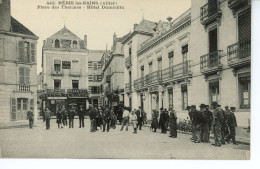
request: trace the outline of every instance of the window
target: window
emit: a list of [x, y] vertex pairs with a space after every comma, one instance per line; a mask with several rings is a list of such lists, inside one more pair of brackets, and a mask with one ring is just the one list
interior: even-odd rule
[[243, 73], [238, 75], [239, 80], [240, 96], [240, 108], [243, 109], [249, 109], [250, 107], [250, 100], [251, 90], [250, 86], [251, 82], [250, 74], [249, 72], [247, 73]]
[[29, 51], [29, 42], [24, 42], [24, 55], [25, 63], [29, 63], [30, 62]]
[[19, 84], [24, 85], [24, 84], [29, 85], [30, 83], [30, 69], [28, 68], [20, 67], [19, 70]]
[[31, 59], [30, 58], [30, 48], [29, 44], [30, 46], [29, 42], [19, 41], [18, 44], [19, 56], [18, 60], [20, 61], [18, 62], [26, 63], [30, 63]]
[[101, 62], [98, 62], [98, 69], [101, 69]]
[[61, 89], [61, 80], [54, 80], [54, 89]]
[[93, 94], [98, 94], [102, 91], [101, 90], [100, 86], [90, 86], [89, 88], [89, 92]]
[[162, 58], [160, 58], [162, 57], [158, 58], [158, 70], [162, 70]]
[[217, 28], [214, 29], [209, 31], [209, 53], [211, 53], [217, 51], [218, 48], [217, 43]]
[[79, 80], [72, 80], [72, 88], [75, 89], [79, 89]]
[[149, 65], [149, 73], [152, 73], [152, 62], [150, 62]]
[[172, 67], [173, 65], [173, 53], [174, 55], [173, 51], [172, 51], [168, 53], [169, 63], [169, 67]]
[[55, 42], [55, 48], [60, 48], [60, 43], [58, 39], [56, 39]]
[[186, 62], [187, 61], [188, 53], [188, 45], [184, 45], [186, 46], [182, 46], [182, 50], [183, 62]]
[[28, 99], [26, 98], [17, 98], [17, 110], [28, 110]]
[[145, 77], [144, 76], [144, 66], [141, 66], [141, 78]]
[[60, 72], [61, 70], [61, 61], [59, 60], [54, 60], [54, 70]]
[[93, 67], [92, 63], [94, 62], [88, 62], [88, 68], [92, 68]]
[[89, 75], [89, 77], [88, 75], [89, 81], [93, 81], [93, 75]]
[[188, 99], [187, 88], [187, 84], [183, 84], [185, 85], [181, 85], [182, 100], [182, 108], [183, 110], [187, 108], [186, 107], [188, 106]]
[[218, 0], [208, 0], [208, 16], [210, 16], [215, 13], [217, 12], [218, 8]]
[[248, 9], [238, 14], [238, 34], [239, 42], [242, 42], [251, 38], [251, 13], [250, 9]]
[[130, 48], [129, 46], [129, 56], [131, 59], [132, 50], [131, 46]]
[[97, 70], [98, 66], [97, 62], [94, 62], [93, 65], [94, 70]]
[[169, 108], [171, 107], [169, 106], [173, 106], [173, 89], [169, 89], [168, 92], [169, 99], [168, 97], [169, 105], [168, 109]]
[[209, 91], [210, 103], [212, 103], [214, 101], [219, 103], [220, 102], [219, 89], [219, 80], [217, 79], [213, 79], [215, 80], [210, 80], [209, 83]]
[[36, 45], [33, 43], [31, 43], [31, 62], [35, 63], [36, 62], [36, 58], [35, 60], [36, 56]]
[[73, 43], [73, 48], [77, 48], [77, 41], [74, 40]]

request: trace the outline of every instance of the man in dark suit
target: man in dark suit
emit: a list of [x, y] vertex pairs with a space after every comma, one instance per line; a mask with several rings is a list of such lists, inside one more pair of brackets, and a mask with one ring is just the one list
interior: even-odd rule
[[74, 122], [75, 110], [71, 107], [70, 106], [68, 114], [69, 122], [69, 128], [74, 128]]
[[207, 119], [206, 123], [208, 123], [208, 127], [209, 131], [208, 129], [208, 134], [207, 135], [209, 136], [203, 136], [206, 138], [206, 142], [209, 142], [210, 132], [212, 129], [212, 123], [213, 117], [212, 113], [209, 109], [209, 105], [207, 105], [205, 106], [205, 110], [207, 118]]
[[201, 112], [200, 112], [197, 110], [195, 105], [192, 105], [191, 107], [193, 114], [193, 122], [195, 129], [195, 137], [194, 142], [196, 143], [200, 143], [201, 139], [201, 123], [202, 121]]
[[235, 107], [231, 107], [230, 111], [226, 114], [227, 118], [227, 124], [230, 131], [229, 135], [227, 136], [227, 140], [226, 140], [229, 144], [230, 138], [231, 140], [232, 138], [233, 144], [238, 145], [238, 143], [237, 143], [235, 138], [236, 134], [236, 130], [237, 124], [236, 118], [234, 113], [235, 111]]
[[80, 105], [80, 108], [78, 112], [79, 118], [79, 128], [81, 128], [81, 125], [84, 129], [84, 122], [85, 110], [83, 109], [83, 105]]
[[212, 145], [216, 145], [214, 146], [219, 147], [221, 146], [221, 130], [223, 118], [223, 114], [222, 113], [220, 109], [219, 111], [218, 104], [217, 102], [212, 102], [211, 106], [213, 107], [213, 113], [212, 111], [213, 117], [212, 125], [214, 136], [215, 144]]
[[137, 129], [138, 127], [139, 125], [139, 130], [141, 130], [143, 121], [143, 118], [144, 114], [142, 109], [140, 105], [139, 108], [136, 112], [138, 124], [137, 122]]
[[111, 118], [111, 113], [108, 107], [106, 107], [103, 114], [103, 132], [105, 132], [107, 126], [107, 132], [109, 132], [109, 127], [111, 126], [109, 126]]
[[91, 124], [90, 128], [90, 132], [95, 132], [96, 130], [96, 115], [98, 110], [97, 110], [93, 107], [91, 107], [90, 110], [89, 114], [90, 120], [90, 124]]

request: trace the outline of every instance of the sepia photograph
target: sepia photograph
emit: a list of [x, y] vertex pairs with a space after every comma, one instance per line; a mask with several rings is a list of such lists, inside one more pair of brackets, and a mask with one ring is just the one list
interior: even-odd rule
[[250, 160], [251, 106], [251, 0], [118, 0], [96, 1], [74, 0], [70, 1], [52, 0], [0, 0], [0, 158], [9, 159], [124, 159], [193, 160]]

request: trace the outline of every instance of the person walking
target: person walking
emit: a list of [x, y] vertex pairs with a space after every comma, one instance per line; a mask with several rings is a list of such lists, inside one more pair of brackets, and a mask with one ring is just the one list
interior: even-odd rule
[[56, 123], [58, 124], [58, 128], [63, 128], [62, 123], [62, 118], [63, 120], [61, 110], [57, 108], [56, 115]]
[[173, 108], [173, 106], [170, 106], [169, 111], [170, 115], [169, 116], [169, 125], [170, 133], [169, 137], [176, 138], [177, 138], [177, 117], [176, 112]]
[[110, 124], [111, 117], [111, 113], [108, 107], [106, 107], [103, 114], [103, 131], [101, 132], [105, 132], [106, 129], [108, 133], [109, 132]]
[[141, 130], [143, 121], [144, 114], [142, 109], [140, 105], [137, 111], [136, 112], [138, 124], [137, 122], [137, 129], [138, 127], [139, 125], [139, 130]]
[[120, 130], [121, 132], [126, 124], [126, 131], [128, 131], [129, 119], [129, 110], [125, 107], [124, 109], [122, 118], [123, 118], [122, 122], [122, 126]]
[[69, 121], [69, 128], [74, 128], [74, 121], [75, 111], [72, 107], [72, 105], [69, 109], [68, 115]]
[[50, 108], [46, 108], [45, 115], [46, 126], [46, 130], [49, 130], [50, 129], [50, 125], [51, 113], [49, 109]]
[[234, 113], [235, 111], [235, 107], [231, 107], [230, 112], [228, 112], [227, 117], [227, 124], [230, 131], [230, 133], [227, 137], [226, 140], [229, 144], [230, 140], [231, 138], [232, 140], [234, 145], [238, 145], [238, 143], [237, 143], [235, 138], [236, 134], [236, 130], [237, 124], [236, 118]]
[[78, 112], [79, 118], [79, 128], [83, 127], [84, 129], [84, 122], [85, 110], [83, 109], [83, 105], [80, 105], [80, 108]]
[[33, 127], [34, 120], [34, 116], [33, 107], [30, 107], [30, 109], [27, 113], [27, 118], [29, 121], [29, 128], [32, 129]]
[[133, 111], [132, 110], [130, 117], [129, 121], [131, 121], [129, 122], [133, 124], [133, 126], [134, 132], [132, 133], [137, 134], [137, 128], [138, 118], [135, 112]]
[[222, 113], [218, 108], [218, 103], [216, 102], [212, 102], [211, 106], [213, 107], [213, 113], [212, 111], [213, 116], [212, 127], [214, 136], [215, 144], [212, 145], [215, 145], [216, 147], [220, 147], [221, 145], [221, 130], [223, 118], [223, 114]]

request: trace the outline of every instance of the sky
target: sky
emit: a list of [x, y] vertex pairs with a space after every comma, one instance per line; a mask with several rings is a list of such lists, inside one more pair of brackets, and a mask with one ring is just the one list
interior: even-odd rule
[[[116, 33], [118, 38], [133, 30], [133, 24], [138, 23], [144, 18], [144, 19], [156, 22], [160, 20], [166, 21], [166, 18], [170, 16], [175, 19], [191, 7], [191, 0], [122, 0], [102, 1], [103, 2], [116, 2], [117, 5], [124, 6], [124, 9], [111, 10], [105, 9], [37, 9], [38, 5], [46, 6], [46, 2], [53, 2], [58, 3], [58, 0], [11, 0], [11, 15], [15, 18], [39, 37], [37, 48], [37, 72], [41, 72], [41, 52], [43, 41], [64, 27], [65, 22], [66, 27], [82, 39], [84, 39], [84, 35], [88, 35], [88, 49], [105, 50], [107, 45], [109, 50], [112, 44], [113, 34]], [[85, 0], [73, 0], [73, 2], [82, 2]], [[98, 0], [99, 4], [101, 1]]]

